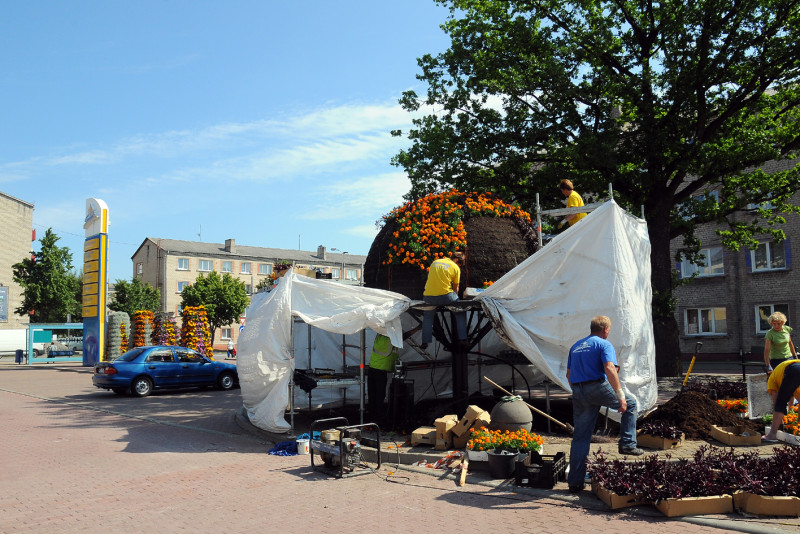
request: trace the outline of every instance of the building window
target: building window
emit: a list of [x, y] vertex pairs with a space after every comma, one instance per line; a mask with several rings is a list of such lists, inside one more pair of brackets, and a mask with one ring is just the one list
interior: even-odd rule
[[711, 276], [724, 275], [723, 251], [722, 247], [712, 247], [699, 250], [699, 254], [703, 259], [704, 266], [692, 262], [687, 259], [681, 261], [679, 270], [682, 278], [688, 278], [696, 274], [698, 276]]
[[685, 327], [685, 331], [686, 335], [698, 335], [721, 334], [727, 333], [726, 312], [726, 308], [689, 308], [684, 311]]
[[250, 284], [245, 284], [246, 290], [246, 294], [248, 295], [252, 295], [252, 285]]
[[339, 279], [340, 275], [340, 271], [339, 268], [333, 267], [331, 270], [332, 278], [335, 279]]
[[211, 260], [199, 260], [198, 263], [198, 270], [201, 271], [205, 271], [205, 272], [214, 270], [213, 269], [213, 261]]
[[220, 336], [221, 340], [231, 340], [232, 338], [232, 329], [229, 327], [223, 327], [222, 329], [221, 327], [221, 332]]
[[358, 276], [357, 271], [356, 269], [351, 269], [347, 268], [345, 272], [346, 272], [346, 279], [349, 280], [358, 280]]
[[189, 259], [187, 258], [178, 258], [177, 263], [178, 263], [177, 268], [179, 270], [189, 271]]
[[222, 263], [222, 267], [221, 269], [223, 273], [232, 273], [233, 271], [233, 262], [231, 261], [223, 261]]
[[241, 268], [240, 270], [241, 274], [250, 274], [251, 272], [251, 263], [249, 262], [241, 262]]
[[190, 285], [190, 283], [188, 282], [183, 281], [177, 283], [177, 289], [178, 293], [181, 293], [183, 290], [184, 289]]
[[259, 264], [259, 269], [258, 274], [263, 275], [268, 275], [272, 274], [272, 264], [262, 263]]
[[789, 308], [788, 304], [773, 304], [769, 305], [760, 305], [756, 306], [756, 332], [760, 334], [766, 334], [772, 327], [768, 321], [769, 316], [776, 312], [781, 312], [789, 318]]
[[181, 305], [177, 305], [176, 308], [176, 316], [178, 317], [182, 317], [182, 307]]
[[137, 263], [136, 266], [136, 274], [138, 275], [142, 275], [143, 273], [143, 263]]
[[756, 249], [750, 251], [750, 264], [753, 272], [786, 269], [787, 267], [785, 242], [781, 243], [767, 242], [760, 243]]

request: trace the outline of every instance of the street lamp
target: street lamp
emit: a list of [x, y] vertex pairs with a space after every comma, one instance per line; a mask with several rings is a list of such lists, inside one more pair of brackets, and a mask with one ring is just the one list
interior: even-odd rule
[[341, 252], [342, 256], [342, 269], [340, 277], [342, 281], [345, 281], [345, 255], [349, 252], [345, 251], [333, 247], [332, 246], [331, 251], [336, 251]]

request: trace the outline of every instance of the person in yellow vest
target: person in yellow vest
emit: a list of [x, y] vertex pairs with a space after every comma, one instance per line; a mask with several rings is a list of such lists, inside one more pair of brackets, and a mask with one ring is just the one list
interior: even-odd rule
[[800, 398], [800, 360], [794, 359], [788, 359], [779, 364], [769, 375], [767, 389], [774, 403], [772, 424], [768, 432], [762, 437], [762, 441], [768, 443], [774, 443], [778, 441], [777, 434], [787, 412], [787, 405], [796, 398]]
[[[443, 306], [459, 300], [460, 268], [464, 263], [464, 253], [456, 251], [451, 253], [449, 257], [439, 258], [431, 263], [423, 295], [423, 301], [428, 304]], [[432, 334], [435, 310], [425, 310], [423, 314], [421, 341], [421, 349], [426, 349], [428, 344], [432, 342]], [[462, 313], [455, 313], [457, 333], [460, 340], [466, 339], [466, 315]]]
[[[578, 207], [585, 206], [582, 197], [574, 190], [572, 182], [568, 178], [560, 181], [559, 188], [563, 195], [567, 197], [566, 207]], [[587, 215], [587, 213], [579, 213], [566, 216], [557, 227], [561, 228], [566, 224], [573, 225], [579, 221]]]
[[382, 334], [377, 334], [374, 341], [367, 374], [367, 393], [368, 397], [367, 410], [370, 421], [382, 427], [386, 417], [386, 409], [385, 400], [389, 374], [393, 371], [394, 365], [399, 357], [399, 349], [391, 344], [390, 338]]

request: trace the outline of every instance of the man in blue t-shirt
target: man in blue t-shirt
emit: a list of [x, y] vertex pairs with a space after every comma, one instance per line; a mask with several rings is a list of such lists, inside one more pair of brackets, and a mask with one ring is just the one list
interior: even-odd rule
[[645, 451], [637, 447], [636, 434], [636, 403], [634, 398], [624, 393], [618, 374], [618, 366], [614, 347], [607, 339], [610, 331], [611, 321], [607, 316], [599, 316], [592, 319], [590, 326], [591, 335], [580, 340], [573, 345], [569, 352], [566, 375], [572, 389], [573, 403], [573, 418], [574, 432], [570, 450], [570, 464], [568, 482], [570, 492], [577, 493], [585, 487], [586, 461], [590, 447], [591, 437], [595, 427], [598, 411], [604, 406], [617, 410], [622, 416], [620, 425], [619, 454], [641, 456]]

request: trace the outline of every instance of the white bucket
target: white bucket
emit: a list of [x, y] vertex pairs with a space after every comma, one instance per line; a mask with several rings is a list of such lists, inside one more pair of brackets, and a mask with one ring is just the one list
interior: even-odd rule
[[302, 455], [309, 454], [309, 439], [297, 439], [296, 441], [298, 454]]

